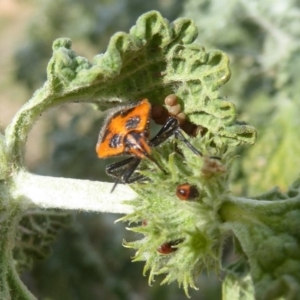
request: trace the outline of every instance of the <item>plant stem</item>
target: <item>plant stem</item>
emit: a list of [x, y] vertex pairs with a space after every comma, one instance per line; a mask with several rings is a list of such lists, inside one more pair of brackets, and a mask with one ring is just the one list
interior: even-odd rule
[[124, 202], [128, 200], [132, 200], [136, 197], [136, 193], [127, 185], [119, 184], [114, 192], [111, 194], [112, 183], [84, 180], [54, 177], [36, 175], [23, 171], [19, 171], [14, 179], [16, 190], [14, 191], [13, 198], [20, 202], [24, 201], [24, 205], [28, 207], [37, 206], [43, 208], [55, 208], [102, 212], [117, 213], [127, 214], [132, 212], [132, 207]]
[[296, 210], [300, 210], [300, 196], [292, 198], [281, 200], [263, 200], [249, 199], [240, 197], [228, 196], [221, 207], [219, 211], [221, 217], [225, 222], [244, 221], [250, 220], [255, 221], [263, 219], [272, 218], [272, 215], [281, 215], [289, 211]]

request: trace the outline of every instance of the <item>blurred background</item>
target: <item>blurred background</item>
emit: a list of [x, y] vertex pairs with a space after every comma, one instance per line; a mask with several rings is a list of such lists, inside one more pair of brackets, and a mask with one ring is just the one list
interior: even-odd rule
[[[232, 189], [235, 194], [252, 195], [266, 191], [277, 184], [284, 191], [296, 176], [298, 171], [295, 167], [299, 162], [299, 104], [297, 97], [300, 87], [297, 81], [300, 70], [299, 42], [300, 30], [300, 1], [264, 1], [254, 0], [249, 3], [242, 0], [158, 0], [152, 1], [132, 0], [0, 0], [0, 129], [2, 133], [17, 111], [46, 80], [46, 67], [52, 53], [52, 42], [59, 37], [70, 37], [73, 42], [73, 51], [92, 60], [94, 55], [104, 52], [111, 36], [118, 31], [128, 31], [142, 13], [152, 10], [159, 10], [170, 22], [178, 17], [192, 17], [199, 29], [198, 42], [209, 50], [220, 49], [228, 53], [231, 60], [232, 78], [222, 89], [222, 95], [236, 104], [240, 115], [239, 119], [250, 123], [258, 129], [259, 137], [255, 147], [240, 147], [236, 152], [241, 156], [236, 162], [232, 171]], [[141, 299], [187, 299], [176, 283], [166, 286], [159, 286], [160, 278], [150, 288], [146, 277], [142, 276], [143, 263], [130, 263], [134, 253], [122, 247], [122, 239], [135, 240], [133, 233], [126, 232], [124, 224], [113, 222], [121, 216], [106, 214], [52, 212], [56, 219], [45, 217], [51, 226], [45, 230], [49, 243], [41, 246], [42, 251], [36, 252], [30, 247], [33, 238], [21, 231], [23, 227], [34, 227], [35, 222], [40, 223], [39, 211], [31, 211], [21, 220], [19, 241], [26, 249], [16, 248], [16, 258], [22, 258], [19, 267], [22, 273], [22, 279], [38, 299], [48, 300]], [[103, 115], [87, 105], [70, 104], [60, 106], [45, 113], [36, 123], [29, 135], [26, 154], [26, 164], [29, 170], [38, 174], [97, 180], [108, 180], [103, 171], [109, 160], [97, 160], [94, 150]], [[191, 299], [221, 299], [221, 282], [217, 274], [203, 275], [198, 278], [199, 291], [191, 291]], [[230, 259], [230, 247], [227, 247], [225, 260], [225, 265]]]

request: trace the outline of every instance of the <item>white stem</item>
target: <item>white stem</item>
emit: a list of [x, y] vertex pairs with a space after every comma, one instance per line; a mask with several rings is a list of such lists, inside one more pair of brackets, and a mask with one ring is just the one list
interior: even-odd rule
[[128, 185], [119, 184], [111, 194], [112, 183], [84, 180], [43, 176], [32, 174], [25, 171], [19, 171], [14, 178], [15, 187], [12, 193], [13, 198], [18, 201], [23, 200], [26, 207], [37, 206], [43, 208], [50, 208], [71, 209], [75, 210], [117, 213], [127, 214], [133, 211], [133, 207], [123, 202], [127, 200], [132, 200], [138, 196]]

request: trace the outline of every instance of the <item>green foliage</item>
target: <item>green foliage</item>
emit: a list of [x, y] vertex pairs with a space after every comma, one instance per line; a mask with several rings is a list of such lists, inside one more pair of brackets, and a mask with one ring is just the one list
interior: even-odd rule
[[232, 63], [232, 79], [223, 90], [245, 115], [246, 119], [254, 125], [259, 133], [255, 148], [251, 147], [244, 151], [241, 160], [241, 165], [237, 171], [237, 179], [243, 190], [250, 194], [262, 193], [276, 185], [285, 190], [297, 176], [299, 171], [294, 167], [300, 163], [300, 159], [298, 155], [299, 144], [298, 129], [299, 119], [297, 115], [299, 108], [298, 96], [299, 92], [299, 85], [298, 81], [300, 65], [299, 56], [300, 51], [299, 38], [299, 1], [272, 2], [255, 0], [246, 2], [237, 0], [224, 1], [212, 0], [203, 0], [199, 1], [189, 0], [185, 2], [183, 16], [192, 18], [200, 29], [200, 34], [197, 41], [209, 48], [218, 48], [228, 53]]
[[[300, 206], [298, 198], [299, 194], [299, 179], [291, 187], [286, 195], [281, 194], [275, 189], [261, 196], [265, 200], [259, 199], [252, 203], [249, 201], [237, 206], [233, 203], [224, 205], [220, 212], [222, 218], [227, 220], [224, 225], [226, 228], [230, 228], [234, 233], [242, 247], [244, 254], [249, 258], [250, 270], [255, 290], [255, 299], [275, 299], [281, 295], [284, 299], [297, 299], [299, 292], [299, 237], [299, 231], [295, 228], [299, 228]], [[239, 286], [241, 289], [244, 283], [240, 282]], [[235, 272], [237, 277], [239, 273]]]
[[222, 299], [227, 300], [254, 300], [254, 291], [252, 279], [249, 273], [249, 267], [244, 257], [243, 257], [231, 265], [226, 268], [226, 277], [224, 280], [222, 287]]
[[[55, 207], [57, 201], [64, 204], [66, 208], [73, 208], [66, 196], [73, 190], [78, 192], [87, 191], [87, 198], [83, 199], [79, 193], [80, 209], [90, 210], [91, 198], [99, 194], [112, 200], [112, 195], [106, 193], [108, 184], [98, 185], [85, 181], [76, 182], [64, 179], [44, 178], [29, 174], [24, 168], [24, 156], [26, 139], [33, 123], [46, 109], [65, 103], [76, 102], [95, 103], [102, 110], [147, 97], [152, 104], [163, 104], [163, 99], [171, 93], [175, 93], [188, 120], [207, 129], [205, 136], [187, 137], [192, 145], [203, 152], [203, 156], [195, 154], [181, 141], [175, 139], [152, 151], [153, 155], [166, 172], [159, 171], [152, 162], [143, 161], [139, 172], [146, 177], [145, 181], [131, 185], [139, 196], [135, 199], [128, 201], [134, 211], [122, 219], [134, 225], [130, 230], [144, 235], [142, 239], [132, 242], [124, 242], [124, 246], [136, 249], [135, 261], [146, 261], [144, 272], [150, 271], [149, 282], [157, 275], [166, 275], [162, 283], [178, 282], [188, 295], [189, 287], [196, 288], [195, 281], [197, 275], [203, 270], [219, 272], [224, 241], [230, 231], [235, 235], [237, 251], [241, 257], [239, 262], [230, 267], [223, 289], [225, 298], [262, 299], [274, 299], [281, 297], [288, 299], [297, 299], [300, 290], [299, 261], [300, 180], [296, 181], [286, 193], [274, 189], [252, 199], [232, 196], [230, 184], [231, 166], [237, 144], [254, 144], [256, 136], [254, 127], [238, 120], [235, 105], [220, 96], [219, 88], [228, 81], [230, 74], [228, 57], [222, 51], [208, 51], [194, 42], [198, 33], [195, 24], [190, 19], [180, 18], [170, 23], [154, 10], [140, 17], [129, 34], [121, 32], [113, 36], [105, 53], [95, 56], [92, 63], [76, 54], [71, 48], [71, 41], [64, 37], [53, 42], [53, 55], [47, 67], [47, 81], [19, 111], [1, 139], [0, 150], [1, 179], [0, 184], [0, 228], [1, 232], [0, 255], [0, 299], [34, 299], [18, 278], [12, 254], [15, 236], [19, 237], [21, 242], [15, 250], [15, 257], [20, 259], [18, 268], [29, 266], [33, 257], [44, 257], [49, 249], [49, 245], [68, 217], [63, 213], [56, 213], [48, 218], [46, 214], [39, 217], [40, 210], [20, 221], [26, 210], [33, 207], [33, 202], [47, 208]], [[196, 187], [199, 195], [189, 201], [182, 201], [176, 195], [177, 185], [187, 183]], [[274, 116], [274, 128], [286, 127], [286, 115], [293, 113], [290, 98]], [[46, 186], [53, 197], [46, 204], [33, 199], [47, 196], [41, 186]], [[284, 156], [286, 143], [282, 143], [273, 154], [276, 161]], [[264, 142], [274, 142], [267, 128]], [[293, 141], [294, 132], [283, 136], [289, 143]], [[292, 79], [283, 76], [277, 83], [286, 84]], [[276, 163], [271, 163], [263, 175], [275, 169]], [[23, 233], [16, 234], [17, 225], [24, 226]], [[266, 117], [267, 108], [260, 114], [262, 118]], [[279, 176], [271, 175], [270, 182]], [[109, 208], [115, 212], [112, 204], [108, 203]], [[228, 16], [229, 10], [224, 10], [224, 15]], [[287, 96], [296, 90], [291, 88]], [[167, 246], [167, 252], [160, 250]], [[297, 126], [291, 125], [291, 131]], [[238, 3], [232, 0], [231, 5]], [[42, 229], [46, 221], [47, 227]], [[124, 200], [125, 194], [120, 193]]]
[[[144, 271], [150, 271], [149, 282], [153, 281], [155, 275], [167, 274], [162, 283], [169, 283], [177, 279], [180, 286], [182, 285], [187, 295], [189, 286], [195, 288], [194, 278], [204, 269], [208, 271], [218, 271], [220, 267], [223, 242], [218, 214], [222, 199], [228, 192], [226, 183], [228, 178], [226, 165], [230, 160], [230, 155], [225, 155], [221, 162], [217, 159], [206, 157], [202, 159], [194, 154], [184, 144], [180, 146], [181, 154], [170, 150], [170, 144], [160, 148], [156, 156], [159, 161], [167, 172], [167, 175], [148, 164], [147, 170], [141, 173], [149, 178], [149, 182], [142, 184], [136, 184], [131, 186], [142, 196], [130, 202], [136, 209], [133, 214], [124, 217], [120, 220], [138, 223], [137, 227], [129, 228], [135, 232], [142, 233], [145, 237], [141, 240], [134, 242], [125, 242], [125, 246], [137, 249], [134, 261], [147, 260]], [[187, 182], [196, 187], [200, 195], [191, 201], [182, 201], [176, 195], [177, 186]], [[220, 154], [209, 147], [210, 140], [204, 139], [194, 139], [192, 144], [206, 153]], [[180, 241], [174, 246], [176, 250], [171, 255], [159, 253], [158, 249], [164, 244], [173, 241]], [[209, 175], [203, 170], [210, 167], [211, 174]], [[183, 162], [182, 155], [185, 157]]]
[[[54, 53], [48, 67], [49, 88], [59, 93], [62, 88], [61, 98], [78, 96], [83, 98], [89, 95], [89, 101], [95, 102], [100, 98], [99, 107], [103, 109], [116, 104], [116, 102], [125, 103], [132, 99], [149, 98], [152, 103], [162, 103], [162, 96], [173, 92], [177, 95], [186, 112], [194, 123], [203, 125], [221, 137], [230, 139], [229, 145], [236, 145], [242, 142], [247, 143], [253, 143], [256, 135], [254, 128], [245, 124], [239, 124], [236, 120], [236, 112], [233, 104], [222, 99], [216, 90], [229, 79], [230, 75], [226, 54], [217, 51], [208, 53], [202, 47], [192, 44], [197, 34], [197, 30], [192, 21], [185, 19], [178, 19], [171, 25], [154, 11], [138, 19], [136, 26], [131, 29], [130, 34], [118, 33], [111, 38], [107, 52], [94, 58], [94, 65], [90, 65], [86, 59], [79, 57], [70, 49], [71, 45], [70, 41], [66, 39], [57, 40], [53, 47]], [[74, 85], [78, 87], [73, 92]], [[118, 86], [114, 85], [117, 80]]]
[[14, 255], [15, 263], [19, 273], [25, 270], [31, 269], [34, 261], [45, 259], [51, 254], [53, 243], [57, 237], [58, 232], [69, 225], [71, 217], [69, 213], [63, 211], [51, 210], [50, 209], [45, 212], [40, 209], [37, 209], [26, 212], [23, 216], [18, 225], [18, 230], [16, 236], [16, 244], [14, 250]]
[[115, 0], [91, 0], [87, 1], [75, 0], [42, 0], [35, 4], [36, 12], [31, 19], [27, 30], [26, 43], [20, 46], [15, 55], [17, 63], [16, 77], [32, 91], [43, 84], [46, 79], [45, 68], [51, 56], [51, 45], [55, 39], [65, 36], [71, 36], [73, 41], [81, 48], [83, 47], [86, 55], [91, 55], [96, 52], [103, 52], [106, 48], [108, 41], [113, 33], [121, 30], [128, 31], [140, 15], [146, 12], [154, 9], [160, 11], [167, 19], [172, 20], [178, 16], [182, 9], [182, 0], [171, 0], [167, 2], [156, 0], [149, 1], [139, 0], [127, 0], [123, 1]]

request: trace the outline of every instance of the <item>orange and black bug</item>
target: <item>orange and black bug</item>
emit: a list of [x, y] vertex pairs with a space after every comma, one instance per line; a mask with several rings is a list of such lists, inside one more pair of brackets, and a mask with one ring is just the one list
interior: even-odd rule
[[142, 159], [146, 158], [152, 161], [163, 171], [165, 171], [151, 155], [151, 147], [155, 147], [160, 144], [173, 135], [177, 138], [182, 141], [197, 155], [202, 156], [202, 153], [193, 147], [185, 138], [181, 132], [178, 121], [175, 117], [169, 117], [167, 121], [155, 137], [149, 141], [149, 125], [151, 109], [151, 105], [146, 98], [134, 105], [121, 108], [108, 116], [107, 120], [100, 133], [96, 149], [99, 158], [104, 158], [126, 154], [134, 156], [124, 160], [110, 165], [106, 167], [107, 174], [118, 179], [112, 190], [112, 192], [119, 180], [125, 183], [130, 183], [142, 179], [143, 175], [133, 174]]
[[136, 105], [133, 105], [128, 107], [124, 107], [112, 113], [108, 118], [100, 133], [96, 149], [97, 153], [100, 158], [104, 158], [126, 154], [130, 154], [140, 158], [149, 157], [151, 152], [149, 144], [147, 141], [149, 134], [149, 115], [151, 106], [147, 99], [144, 99]]
[[189, 184], [187, 183], [185, 183], [178, 186], [177, 185], [176, 192], [176, 196], [181, 200], [191, 200], [195, 199], [199, 197], [199, 193], [197, 187]]
[[179, 244], [183, 242], [183, 239], [178, 239], [178, 240], [167, 242], [161, 245], [157, 250], [160, 254], [166, 255], [176, 251], [178, 249], [177, 246]]

